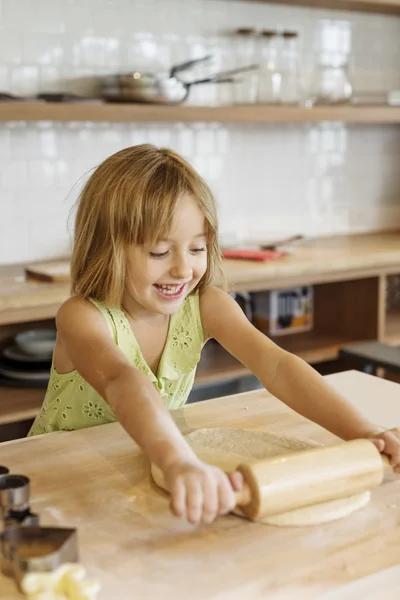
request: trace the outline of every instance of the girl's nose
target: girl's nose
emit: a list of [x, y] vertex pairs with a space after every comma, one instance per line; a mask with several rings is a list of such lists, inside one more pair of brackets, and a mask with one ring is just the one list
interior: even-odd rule
[[174, 278], [183, 280], [190, 279], [192, 276], [193, 271], [190, 262], [184, 254], [183, 256], [176, 256], [174, 263], [171, 269], [171, 274]]

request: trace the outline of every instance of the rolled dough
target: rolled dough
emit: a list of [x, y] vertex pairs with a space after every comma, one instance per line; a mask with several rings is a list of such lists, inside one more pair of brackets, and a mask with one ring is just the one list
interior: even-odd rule
[[[262, 431], [230, 428], [210, 428], [195, 431], [187, 435], [186, 439], [197, 455], [202, 461], [219, 467], [225, 471], [234, 471], [239, 464], [246, 464], [262, 459], [292, 453], [321, 445], [312, 441], [280, 436]], [[268, 517], [260, 521], [265, 523], [280, 526], [308, 526], [321, 524], [342, 518], [363, 507], [370, 500], [370, 491], [345, 498], [323, 503]], [[162, 471], [152, 464], [151, 469], [152, 478], [161, 489], [167, 490]], [[234, 513], [242, 516], [241, 510], [237, 508]]]

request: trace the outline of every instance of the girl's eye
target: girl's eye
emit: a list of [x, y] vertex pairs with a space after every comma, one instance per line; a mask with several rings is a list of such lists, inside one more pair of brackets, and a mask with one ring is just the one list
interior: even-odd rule
[[168, 255], [168, 251], [166, 251], [164, 252], [159, 253], [155, 252], [150, 252], [150, 256], [153, 258], [162, 258]]
[[198, 253], [205, 252], [206, 248], [204, 247], [202, 248], [192, 249], [191, 252], [194, 253]]

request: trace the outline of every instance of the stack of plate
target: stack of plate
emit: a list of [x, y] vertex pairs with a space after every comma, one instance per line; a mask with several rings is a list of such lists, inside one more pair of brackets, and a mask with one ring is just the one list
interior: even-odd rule
[[20, 332], [5, 345], [0, 352], [0, 385], [15, 387], [46, 387], [49, 379], [52, 356], [56, 339], [56, 331], [52, 329], [40, 329]]

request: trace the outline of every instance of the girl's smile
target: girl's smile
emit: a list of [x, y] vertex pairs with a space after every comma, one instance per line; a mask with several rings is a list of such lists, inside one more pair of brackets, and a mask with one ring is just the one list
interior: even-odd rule
[[183, 284], [154, 284], [153, 286], [158, 294], [162, 297], [167, 300], [173, 300], [180, 299], [184, 294], [187, 283]]

